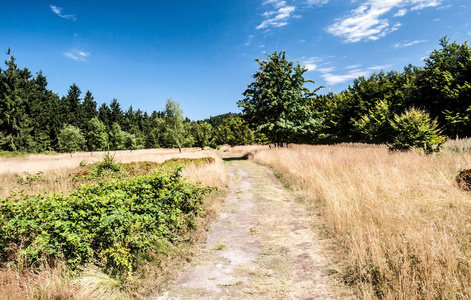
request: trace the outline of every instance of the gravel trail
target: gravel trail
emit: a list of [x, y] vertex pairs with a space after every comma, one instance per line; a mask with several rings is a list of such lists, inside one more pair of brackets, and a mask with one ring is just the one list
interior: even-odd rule
[[162, 300], [169, 299], [341, 299], [350, 298], [343, 287], [336, 283], [329, 275], [329, 264], [323, 252], [323, 241], [316, 235], [311, 223], [313, 217], [308, 215], [302, 205], [295, 202], [292, 195], [278, 181], [268, 167], [261, 166], [249, 160], [227, 157], [226, 164], [229, 175], [229, 193], [225, 201], [223, 210], [219, 218], [210, 231], [205, 248], [197, 259], [187, 265], [176, 281], [171, 285], [170, 289], [156, 299]]

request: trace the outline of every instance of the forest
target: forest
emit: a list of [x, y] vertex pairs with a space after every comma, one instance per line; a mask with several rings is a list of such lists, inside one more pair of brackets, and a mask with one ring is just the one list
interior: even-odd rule
[[[311, 91], [303, 84], [314, 81], [305, 80], [303, 74], [307, 69], [286, 60], [284, 52], [268, 55], [268, 61], [257, 60], [265, 70], [254, 75], [255, 80], [243, 94], [246, 98], [238, 102], [243, 114], [230, 113], [199, 121], [191, 121], [184, 117], [178, 102], [169, 98], [161, 111], [146, 112], [132, 107], [122, 109], [117, 99], [98, 105], [90, 90], [84, 94], [75, 83], [70, 86], [67, 95], [60, 97], [48, 88], [46, 76], [40, 71], [34, 76], [27, 68], [19, 69], [14, 56], [7, 50], [6, 69], [0, 69], [0, 150], [36, 153], [55, 151], [64, 152], [151, 148], [214, 147], [224, 144], [237, 145], [274, 143], [280, 145], [287, 143], [327, 144], [347, 142], [361, 142], [383, 144], [394, 144], [399, 151], [408, 141], [397, 142], [401, 135], [423, 135], [420, 142], [431, 145], [443, 143], [446, 138], [471, 137], [471, 102], [471, 51], [467, 43], [459, 44], [444, 37], [439, 42], [440, 48], [433, 50], [426, 59], [423, 67], [408, 65], [401, 71], [381, 72], [355, 79], [349, 87], [337, 94], [316, 95], [321, 86]], [[294, 82], [292, 87], [281, 86], [276, 82], [286, 80]], [[422, 131], [412, 132], [410, 124], [420, 127]]]

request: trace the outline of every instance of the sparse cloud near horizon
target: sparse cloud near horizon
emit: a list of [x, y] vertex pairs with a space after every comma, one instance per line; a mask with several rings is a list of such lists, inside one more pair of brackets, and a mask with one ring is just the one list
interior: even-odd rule
[[76, 21], [76, 19], [75, 15], [66, 15], [62, 14], [62, 8], [58, 7], [54, 5], [50, 5], [51, 10], [56, 14], [62, 18], [69, 19], [75, 21]]
[[387, 65], [380, 65], [369, 67], [368, 66], [368, 70], [378, 70], [378, 71], [386, 69], [391, 67], [392, 65], [393, 64], [389, 64]]
[[399, 48], [408, 47], [418, 44], [428, 42], [428, 40], [415, 40], [410, 42], [404, 43], [397, 43], [393, 44], [394, 49], [395, 48]]
[[76, 50], [73, 51], [69, 52], [65, 52], [64, 55], [65, 56], [73, 60], [77, 61], [81, 61], [86, 62], [87, 60], [86, 58], [91, 54], [89, 53]]
[[346, 73], [342, 74], [325, 73], [320, 76], [330, 85], [334, 85], [350, 81], [357, 78], [362, 76], [366, 76], [369, 72], [363, 70], [357, 69], [352, 69], [354, 70], [350, 70]]
[[389, 19], [390, 16], [397, 17], [401, 17], [408, 13], [408, 9], [414, 11], [423, 9], [429, 7], [439, 7], [444, 0], [363, 0], [357, 8], [349, 12], [346, 16], [336, 19], [334, 23], [327, 28], [327, 32], [335, 36], [343, 38], [345, 42], [350, 43], [365, 41], [377, 40], [399, 29], [402, 24], [399, 22], [391, 22]]
[[373, 72], [382, 70], [387, 69], [393, 66], [392, 64], [384, 65], [379, 65], [363, 68], [361, 64], [350, 65], [339, 69], [323, 59], [318, 57], [314, 57], [303, 60], [303, 65], [308, 68], [308, 72], [316, 71], [320, 73], [320, 77], [322, 77], [329, 86], [333, 86], [339, 84], [347, 82], [362, 76], [367, 76]]

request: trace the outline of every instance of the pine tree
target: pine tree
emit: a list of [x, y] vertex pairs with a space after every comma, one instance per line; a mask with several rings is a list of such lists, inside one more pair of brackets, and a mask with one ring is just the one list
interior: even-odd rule
[[93, 97], [91, 92], [87, 91], [85, 96], [81, 105], [81, 113], [83, 117], [83, 118], [82, 122], [86, 122], [98, 116], [97, 108], [97, 104]]
[[26, 83], [23, 81], [28, 81], [31, 75], [27, 69], [21, 71], [17, 67], [16, 60], [9, 49], [7, 53], [9, 60], [4, 62], [8, 67], [5, 71], [1, 71], [0, 84], [0, 149], [8, 151], [28, 151], [33, 141], [31, 136], [32, 126], [26, 110], [27, 96], [22, 88], [24, 88]]
[[80, 99], [81, 92], [80, 88], [74, 83], [70, 87], [64, 103], [66, 106], [66, 123], [74, 126], [79, 128], [83, 128], [85, 126], [84, 119], [82, 116], [81, 107], [81, 97]]

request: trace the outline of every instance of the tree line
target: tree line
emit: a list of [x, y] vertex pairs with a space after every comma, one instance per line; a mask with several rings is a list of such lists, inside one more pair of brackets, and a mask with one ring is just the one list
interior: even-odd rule
[[254, 131], [264, 133], [272, 143], [280, 146], [292, 143], [308, 143], [317, 144], [351, 142], [386, 143], [393, 149], [404, 150], [413, 147], [425, 147], [427, 151], [436, 151], [447, 138], [471, 137], [471, 50], [466, 42], [459, 44], [444, 37], [440, 41], [440, 49], [433, 50], [425, 60], [425, 66], [419, 67], [407, 65], [402, 72], [396, 71], [374, 73], [368, 77], [359, 77], [345, 90], [336, 94], [316, 95], [320, 87], [309, 89], [306, 84], [315, 82], [304, 79], [303, 74], [308, 70], [299, 63], [296, 65], [288, 60], [284, 51], [267, 54], [267, 60], [255, 59], [261, 65], [254, 76], [254, 80], [243, 94], [245, 98], [237, 103], [243, 110], [245, 119]]
[[131, 107], [124, 111], [116, 99], [98, 106], [91, 92], [87, 91], [83, 97], [80, 89], [75, 83], [70, 86], [67, 95], [60, 97], [48, 88], [46, 77], [40, 72], [34, 76], [27, 68], [19, 69], [13, 55], [8, 51], [7, 69], [0, 69], [0, 150], [7, 151], [36, 152], [56, 151], [69, 152], [81, 150], [91, 151], [148, 148], [201, 147], [223, 145], [265, 144], [270, 143], [281, 146], [293, 143], [326, 144], [349, 142], [384, 143], [389, 144], [391, 149], [405, 150], [414, 147], [421, 147], [430, 152], [438, 150], [447, 138], [471, 137], [471, 50], [466, 42], [459, 44], [444, 37], [439, 42], [441, 48], [432, 51], [426, 59], [423, 67], [408, 65], [401, 71], [395, 71], [374, 73], [368, 77], [359, 77], [346, 89], [336, 94], [316, 95], [321, 87], [309, 87], [314, 81], [304, 79], [306, 67], [288, 60], [284, 51], [268, 54], [265, 60], [255, 59], [260, 65], [238, 104], [242, 109], [242, 114], [230, 113], [199, 121], [191, 121], [185, 117], [177, 101], [168, 99], [163, 110], [150, 113]]
[[193, 122], [184, 117], [178, 102], [170, 98], [166, 100], [165, 108], [161, 111], [154, 110], [150, 113], [131, 107], [123, 110], [117, 99], [113, 99], [109, 104], [105, 103], [98, 105], [93, 96], [92, 92], [88, 91], [83, 95], [81, 90], [75, 83], [70, 86], [67, 95], [60, 97], [48, 88], [46, 76], [40, 71], [34, 76], [27, 68], [19, 69], [15, 58], [8, 49], [7, 54], [9, 59], [5, 61], [6, 69], [0, 69], [0, 150], [36, 153], [52, 151], [68, 152], [152, 148], [201, 147], [210, 146], [215, 147], [222, 144], [241, 145], [254, 143], [254, 135], [239, 115], [230, 113], [201, 121]]

